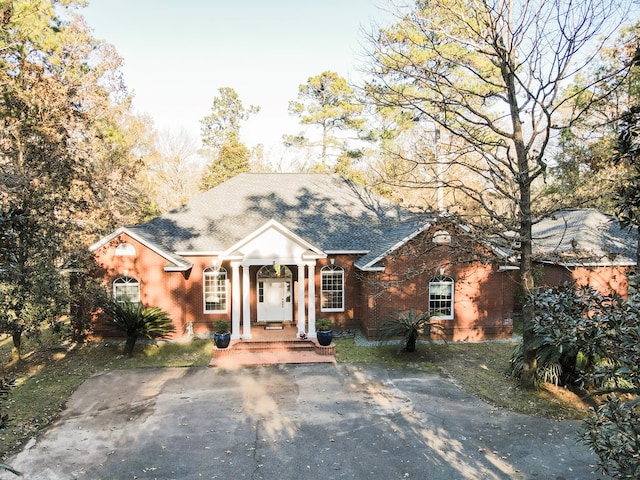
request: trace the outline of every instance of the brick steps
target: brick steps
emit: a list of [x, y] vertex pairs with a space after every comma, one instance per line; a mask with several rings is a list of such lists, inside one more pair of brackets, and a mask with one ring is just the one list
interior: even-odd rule
[[325, 347], [320, 345], [314, 340], [246, 340], [244, 341], [234, 341], [225, 349], [218, 349], [214, 344], [209, 367], [229, 367], [252, 365], [291, 364], [304, 363], [335, 363], [335, 343]]

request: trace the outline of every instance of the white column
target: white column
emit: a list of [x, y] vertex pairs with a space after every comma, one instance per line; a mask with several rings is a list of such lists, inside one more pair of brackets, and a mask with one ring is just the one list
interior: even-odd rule
[[231, 312], [232, 332], [232, 338], [236, 339], [240, 338], [240, 319], [241, 311], [240, 309], [241, 305], [240, 276], [239, 263], [235, 262], [231, 262], [232, 272], [232, 308]]
[[315, 296], [315, 263], [313, 264], [308, 264], [308, 314], [309, 326], [308, 333], [309, 337], [314, 338], [316, 337], [316, 333], [315, 322], [316, 321], [315, 310], [316, 301]]
[[251, 322], [250, 299], [250, 265], [242, 265], [243, 273], [243, 286], [242, 290], [243, 298], [243, 338], [247, 339], [251, 339]]
[[298, 334], [305, 333], [305, 325], [306, 321], [305, 316], [305, 264], [298, 264], [298, 301], [297, 299], [298, 305], [297, 326]]

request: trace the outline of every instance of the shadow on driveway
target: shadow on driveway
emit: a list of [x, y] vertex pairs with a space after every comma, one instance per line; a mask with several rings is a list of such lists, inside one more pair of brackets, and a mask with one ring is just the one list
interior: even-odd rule
[[7, 462], [24, 473], [24, 479], [345, 479], [578, 479], [602, 478], [595, 470], [596, 457], [576, 441], [581, 422], [548, 420], [511, 413], [491, 406], [461, 391], [455, 384], [434, 374], [375, 366], [321, 364], [239, 368], [234, 370], [202, 368], [178, 368], [112, 371], [92, 377], [73, 394], [56, 423]]

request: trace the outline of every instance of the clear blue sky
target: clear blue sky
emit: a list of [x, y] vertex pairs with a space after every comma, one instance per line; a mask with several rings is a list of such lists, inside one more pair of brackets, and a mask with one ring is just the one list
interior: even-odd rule
[[134, 104], [137, 112], [151, 115], [158, 129], [186, 130], [199, 140], [199, 120], [209, 113], [212, 101], [219, 87], [233, 87], [245, 105], [259, 105], [262, 111], [242, 127], [243, 140], [250, 146], [261, 143], [267, 146], [280, 144], [282, 134], [300, 132], [296, 119], [287, 114], [288, 102], [296, 98], [299, 85], [311, 77], [329, 69], [352, 81], [360, 76], [359, 67], [362, 63], [362, 28], [370, 32], [372, 24], [384, 24], [389, 15], [376, 6], [387, 2], [376, 0], [90, 0], [88, 7], [81, 10], [96, 37], [113, 44], [124, 59], [125, 82], [135, 95]]

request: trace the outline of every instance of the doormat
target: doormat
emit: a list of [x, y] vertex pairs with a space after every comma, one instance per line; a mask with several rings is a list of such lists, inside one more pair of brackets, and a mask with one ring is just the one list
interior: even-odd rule
[[284, 330], [284, 325], [280, 324], [276, 324], [278, 325], [265, 325], [264, 328], [266, 330]]

